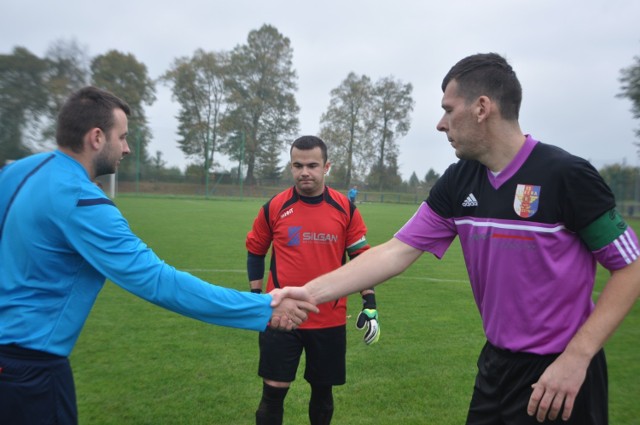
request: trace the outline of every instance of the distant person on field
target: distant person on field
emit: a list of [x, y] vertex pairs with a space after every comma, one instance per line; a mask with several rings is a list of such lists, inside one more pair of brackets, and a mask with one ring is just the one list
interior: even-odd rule
[[358, 193], [358, 187], [359, 186], [355, 185], [348, 191], [348, 198], [351, 202], [355, 204]]
[[[344, 264], [347, 256], [352, 259], [368, 249], [365, 224], [357, 208], [341, 193], [325, 185], [325, 176], [330, 167], [327, 157], [327, 147], [319, 137], [303, 136], [294, 141], [290, 149], [291, 169], [295, 185], [276, 195], [261, 208], [246, 239], [248, 254], [247, 268], [252, 292], [262, 292], [265, 267], [265, 257], [271, 246], [271, 259], [268, 274], [267, 290], [300, 285]], [[319, 314], [310, 313], [308, 320], [294, 331], [280, 332], [268, 328], [259, 335], [260, 356], [259, 374], [263, 379], [263, 394], [256, 413], [256, 425], [279, 425], [283, 423], [284, 400], [296, 373], [303, 349], [306, 357], [305, 379], [312, 385], [308, 412], [311, 425], [329, 425], [334, 411], [332, 386], [345, 384], [346, 375], [346, 297], [336, 301], [319, 305]], [[363, 340], [369, 345], [379, 339], [378, 317], [375, 295], [372, 289], [363, 288], [361, 292], [364, 305], [355, 325], [360, 329], [366, 329]]]
[[5, 166], [0, 171], [0, 423], [13, 425], [60, 424], [77, 424], [77, 410], [74, 383], [68, 358], [98, 294], [107, 278], [133, 294], [174, 312], [212, 324], [263, 331], [270, 319], [286, 329], [293, 328], [306, 318], [306, 310], [318, 311], [307, 303], [281, 302], [277, 295], [258, 295], [215, 286], [166, 264], [132, 233], [127, 222], [113, 203], [93, 181], [97, 176], [114, 173], [123, 156], [130, 152], [127, 142], [129, 105], [110, 93], [93, 87], [86, 87], [72, 94], [62, 107], [58, 117], [56, 138], [59, 150], [33, 155]]
[[[444, 114], [436, 129], [445, 133], [459, 160], [447, 169], [413, 217], [389, 241], [366, 252], [340, 269], [313, 280], [302, 288], [284, 288], [289, 295], [324, 303], [382, 282], [404, 271], [426, 251], [441, 259], [454, 239], [460, 240], [475, 301], [480, 312], [487, 340], [477, 362], [478, 370], [466, 424], [531, 424], [537, 422], [582, 425], [608, 424], [607, 369], [603, 347], [640, 295], [640, 250], [637, 237], [617, 211], [613, 193], [590, 163], [522, 132], [518, 120], [522, 90], [513, 68], [499, 55], [491, 53], [468, 56], [453, 66], [442, 82]], [[611, 272], [595, 306], [592, 300], [597, 262]], [[375, 418], [374, 408], [368, 407], [366, 413]]]

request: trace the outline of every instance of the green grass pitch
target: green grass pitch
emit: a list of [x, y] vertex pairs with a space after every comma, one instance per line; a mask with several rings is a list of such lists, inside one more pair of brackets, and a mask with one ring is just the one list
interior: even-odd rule
[[[96, 303], [71, 358], [76, 383], [80, 424], [154, 424], [253, 424], [262, 384], [257, 374], [257, 333], [203, 324], [156, 307], [107, 282]], [[463, 424], [475, 374], [475, 361], [484, 341], [479, 315], [473, 301], [459, 245], [456, 240], [441, 262], [426, 254], [404, 273], [377, 288], [382, 337], [376, 345], [366, 346], [354, 323], [360, 304], [358, 297], [351, 296], [349, 307], [347, 370], [347, 385], [334, 388], [335, 410], [333, 423], [351, 425]], [[119, 197], [116, 201], [134, 231], [166, 262], [216, 284], [247, 291], [245, 237], [263, 200], [208, 200], [184, 198]], [[607, 345], [610, 380], [610, 416], [612, 425], [640, 424], [640, 306], [637, 302], [633, 311]], [[368, 237], [372, 246], [387, 241], [416, 210], [416, 205], [361, 204], [360, 209], [369, 228]], [[307, 409], [309, 389], [301, 374], [303, 363], [285, 402], [285, 424], [308, 424]], [[599, 270], [595, 297], [606, 278], [606, 271]]]

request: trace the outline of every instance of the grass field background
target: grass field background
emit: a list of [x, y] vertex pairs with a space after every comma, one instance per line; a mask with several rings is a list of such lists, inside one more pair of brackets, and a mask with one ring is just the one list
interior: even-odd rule
[[[80, 424], [155, 424], [252, 424], [263, 384], [257, 374], [258, 351], [257, 333], [209, 325], [171, 313], [142, 300], [107, 282], [97, 301], [71, 357], [76, 382]], [[408, 271], [376, 288], [382, 333], [379, 343], [367, 347], [353, 324], [361, 303], [355, 295], [349, 301], [347, 384], [334, 389], [334, 425], [463, 424], [476, 370], [475, 361], [484, 341], [480, 318], [473, 301], [458, 241], [454, 242], [442, 261], [424, 254]], [[220, 285], [247, 291], [245, 237], [263, 200], [120, 197], [115, 201], [134, 230], [165, 262]], [[640, 424], [640, 307], [639, 302], [607, 345], [610, 386], [610, 417], [612, 425]], [[358, 206], [368, 226], [368, 239], [373, 246], [388, 240], [415, 211], [416, 205], [380, 204], [362, 204]], [[304, 360], [285, 402], [285, 424], [306, 424], [309, 387], [302, 375]], [[600, 269], [594, 297], [598, 294], [608, 273]], [[639, 230], [639, 222], [630, 223]]]

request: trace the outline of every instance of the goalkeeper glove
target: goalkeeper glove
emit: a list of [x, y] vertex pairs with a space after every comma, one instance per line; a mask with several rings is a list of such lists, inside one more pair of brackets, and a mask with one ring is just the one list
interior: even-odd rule
[[364, 336], [364, 342], [368, 345], [377, 342], [380, 336], [380, 327], [378, 321], [378, 313], [376, 309], [375, 299], [375, 295], [372, 293], [363, 296], [363, 310], [358, 314], [356, 325], [357, 329], [361, 330], [366, 328]]

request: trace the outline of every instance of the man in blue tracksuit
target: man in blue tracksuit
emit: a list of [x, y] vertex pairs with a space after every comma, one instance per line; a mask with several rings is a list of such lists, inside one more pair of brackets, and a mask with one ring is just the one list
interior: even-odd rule
[[351, 202], [355, 204], [358, 193], [358, 187], [359, 186], [355, 185], [348, 191], [348, 198]]
[[215, 286], [164, 263], [133, 233], [118, 209], [92, 181], [99, 175], [114, 173], [121, 159], [130, 152], [126, 141], [128, 104], [107, 92], [88, 86], [72, 94], [60, 111], [56, 137], [59, 149], [53, 152], [37, 154], [10, 164], [0, 170], [0, 422], [9, 424], [77, 424], [77, 413], [74, 384], [68, 358], [106, 277], [135, 295], [174, 312], [202, 321], [219, 325], [261, 331], [265, 329], [269, 320], [280, 321], [292, 328], [306, 318], [306, 311], [315, 309], [310, 304], [281, 299], [277, 294], [258, 295]]

